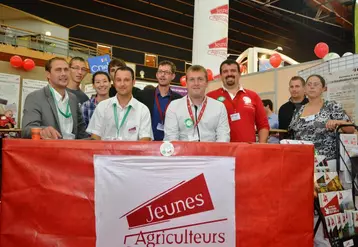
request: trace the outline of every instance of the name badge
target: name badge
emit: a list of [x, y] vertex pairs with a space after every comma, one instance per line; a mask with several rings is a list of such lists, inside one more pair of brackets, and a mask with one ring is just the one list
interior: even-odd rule
[[230, 115], [231, 121], [237, 121], [241, 119], [240, 114], [239, 113], [235, 113]]
[[305, 118], [306, 123], [307, 122], [311, 121], [315, 119], [315, 115], [311, 115], [306, 117]]
[[132, 134], [130, 133], [136, 133], [137, 132], [137, 128], [135, 127], [128, 129], [128, 133]]
[[164, 131], [164, 125], [162, 123], [158, 123], [157, 128], [157, 130], [162, 131]]
[[188, 135], [188, 141], [193, 142], [198, 142], [199, 140], [198, 136]]

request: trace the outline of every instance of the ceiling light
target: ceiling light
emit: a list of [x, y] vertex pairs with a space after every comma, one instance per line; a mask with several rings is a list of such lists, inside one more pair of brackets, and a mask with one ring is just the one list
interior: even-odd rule
[[45, 34], [47, 36], [51, 36], [51, 32], [50, 31], [46, 31]]

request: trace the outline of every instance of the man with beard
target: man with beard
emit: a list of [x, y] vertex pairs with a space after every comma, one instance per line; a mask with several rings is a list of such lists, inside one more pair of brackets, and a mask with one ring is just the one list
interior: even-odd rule
[[78, 101], [81, 105], [89, 99], [88, 97], [80, 88], [81, 83], [85, 76], [87, 75], [88, 71], [85, 60], [81, 57], [74, 57], [69, 61], [70, 73], [69, 82], [67, 86], [67, 91], [68, 91], [76, 95]]
[[175, 77], [176, 68], [175, 64], [169, 61], [160, 61], [156, 75], [158, 82], [158, 86], [155, 88], [148, 88], [143, 90], [137, 94], [137, 99], [147, 106], [151, 114], [153, 134], [154, 134], [154, 140], [162, 141], [164, 137], [164, 122], [166, 110], [170, 102], [177, 99], [181, 98], [181, 95], [174, 92], [170, 89], [170, 84]]
[[40, 135], [42, 139], [58, 139], [62, 138], [71, 139], [81, 139], [89, 137], [85, 130], [85, 126], [76, 96], [66, 90], [69, 80], [69, 66], [64, 58], [54, 57], [46, 62], [45, 66], [46, 74], [49, 84], [43, 88], [30, 93], [26, 98], [24, 106], [22, 124], [22, 138], [31, 138], [31, 128], [41, 128]]
[[220, 68], [220, 73], [223, 84], [223, 87], [208, 93], [207, 96], [214, 98], [221, 102], [223, 102], [227, 110], [230, 126], [231, 142], [256, 142], [256, 135], [255, 125], [258, 133], [258, 141], [261, 143], [266, 143], [269, 135], [269, 126], [268, 121], [263, 104], [259, 96], [255, 92], [243, 88], [239, 81], [240, 77], [240, 72], [239, 65], [236, 61], [228, 59], [221, 63]]

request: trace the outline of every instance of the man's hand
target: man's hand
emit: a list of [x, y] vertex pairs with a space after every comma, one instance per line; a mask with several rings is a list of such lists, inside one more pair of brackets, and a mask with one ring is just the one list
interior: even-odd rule
[[61, 136], [59, 132], [54, 128], [51, 126], [45, 128], [40, 131], [40, 135], [42, 139], [57, 139], [61, 138]]

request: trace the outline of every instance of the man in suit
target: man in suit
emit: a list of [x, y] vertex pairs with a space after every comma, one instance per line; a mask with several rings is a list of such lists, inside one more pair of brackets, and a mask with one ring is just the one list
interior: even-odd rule
[[141, 102], [147, 106], [151, 113], [152, 127], [155, 142], [156, 141], [162, 141], [164, 138], [164, 122], [166, 110], [170, 102], [177, 99], [181, 98], [181, 95], [174, 92], [170, 89], [170, 84], [175, 77], [176, 68], [175, 64], [169, 61], [160, 61], [156, 75], [158, 82], [158, 86], [155, 88], [151, 88], [145, 89], [141, 91], [137, 94], [137, 99]]
[[40, 135], [42, 139], [58, 139], [62, 138], [67, 139], [82, 139], [88, 137], [88, 135], [85, 131], [85, 126], [76, 96], [66, 90], [69, 80], [69, 66], [64, 58], [54, 57], [46, 62], [45, 69], [49, 85], [43, 88], [30, 93], [25, 100], [22, 123], [22, 138], [31, 138], [31, 128], [41, 128]]

